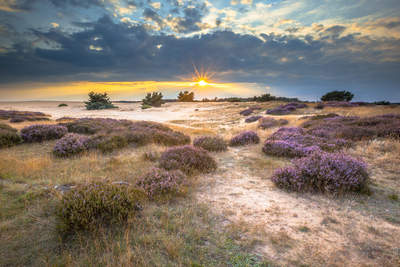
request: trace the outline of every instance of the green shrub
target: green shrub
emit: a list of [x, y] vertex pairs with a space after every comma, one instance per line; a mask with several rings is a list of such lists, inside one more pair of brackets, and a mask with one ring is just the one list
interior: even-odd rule
[[321, 101], [350, 101], [352, 100], [354, 96], [351, 92], [347, 91], [332, 91], [327, 93], [321, 97]]
[[107, 93], [99, 93], [91, 92], [87, 95], [89, 96], [89, 100], [86, 102], [85, 103], [86, 109], [90, 110], [109, 109], [113, 108], [117, 108], [117, 107], [113, 105]]
[[162, 104], [164, 104], [164, 101], [162, 100], [163, 96], [161, 92], [151, 92], [153, 93], [148, 93], [144, 99], [142, 101], [142, 109], [145, 109], [149, 107], [161, 107]]
[[13, 146], [22, 142], [22, 140], [20, 136], [18, 135], [17, 130], [13, 128], [6, 124], [0, 124], [0, 148]]
[[125, 222], [131, 216], [135, 215], [142, 209], [142, 205], [146, 197], [145, 193], [139, 190], [126, 185], [116, 185], [105, 183], [94, 183], [80, 186], [65, 193], [64, 194], [56, 213], [58, 220], [58, 229], [63, 232], [77, 231], [82, 230], [94, 230], [100, 225], [106, 225]]
[[64, 107], [69, 106], [67, 104], [63, 103], [62, 103], [57, 106], [59, 107]]
[[178, 101], [183, 102], [193, 102], [194, 100], [194, 92], [191, 92], [185, 91], [183, 92], [179, 92], [178, 97]]

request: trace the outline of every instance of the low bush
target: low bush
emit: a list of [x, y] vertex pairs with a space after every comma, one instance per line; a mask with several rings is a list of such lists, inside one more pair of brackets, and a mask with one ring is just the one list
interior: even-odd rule
[[221, 137], [217, 136], [202, 136], [194, 139], [193, 144], [194, 146], [203, 148], [204, 149], [208, 151], [218, 152], [221, 151], [226, 151], [227, 149], [227, 145], [225, 141]]
[[0, 122], [0, 148], [9, 147], [16, 145], [22, 142], [22, 140], [20, 136], [18, 135], [18, 131], [15, 129], [6, 124], [1, 124]]
[[142, 205], [145, 199], [145, 194], [140, 190], [124, 185], [116, 185], [104, 183], [91, 183], [93, 184], [83, 185], [64, 193], [60, 205], [57, 210], [58, 227], [62, 232], [66, 232], [84, 230], [94, 230], [100, 225], [106, 225], [125, 222], [129, 216], [134, 216], [142, 209]]
[[86, 136], [81, 135], [72, 133], [69, 133], [56, 142], [56, 143], [53, 149], [53, 154], [58, 157], [67, 157], [79, 154], [87, 150], [89, 147], [88, 142], [89, 144], [89, 138]]
[[265, 142], [262, 150], [265, 154], [274, 156], [287, 157], [303, 157], [308, 155], [313, 152], [321, 150], [333, 152], [351, 144], [343, 139], [312, 135], [307, 133], [303, 128], [293, 127], [283, 127], [270, 136]]
[[25, 143], [26, 142], [41, 142], [47, 140], [59, 139], [60, 138], [67, 134], [68, 130], [66, 127], [59, 125], [33, 125], [25, 127], [21, 130], [21, 136]]
[[178, 101], [181, 102], [193, 102], [194, 100], [194, 92], [190, 92], [186, 91], [182, 92], [183, 91], [179, 92], [178, 97]]
[[377, 116], [360, 118], [361, 117], [352, 117], [338, 116], [313, 118], [303, 123], [301, 126], [307, 129], [307, 133], [313, 134], [322, 133], [326, 134], [326, 136], [333, 138], [341, 138], [355, 141], [372, 139], [378, 137], [385, 137], [400, 138], [400, 115], [390, 114]]
[[89, 143], [89, 147], [92, 148], [96, 148], [100, 150], [101, 152], [105, 153], [109, 153], [127, 146], [128, 142], [125, 136], [116, 134], [111, 134], [113, 135], [100, 135], [90, 138]]
[[0, 110], [0, 119], [5, 120], [10, 120], [10, 122], [14, 122], [33, 121], [45, 121], [50, 120], [49, 118], [50, 116], [45, 114], [41, 112], [18, 111], [11, 110]]
[[217, 168], [217, 164], [215, 160], [211, 157], [207, 151], [201, 148], [196, 147], [189, 145], [179, 146], [170, 148], [163, 152], [160, 159], [160, 166], [168, 170], [180, 170], [188, 174], [191, 174], [195, 172], [209, 172], [213, 171]]
[[68, 106], [68, 104], [62, 103], [61, 103], [57, 106], [60, 107], [64, 107]]
[[163, 196], [173, 194], [177, 194], [182, 192], [182, 187], [186, 181], [186, 176], [179, 170], [174, 170], [168, 171], [164, 169], [154, 168], [147, 172], [138, 180], [137, 185], [138, 187], [143, 189], [149, 197], [149, 198], [153, 198], [157, 196]]
[[281, 126], [288, 124], [288, 121], [284, 119], [281, 119], [277, 120], [273, 118], [269, 117], [263, 117], [263, 118], [259, 120], [259, 124], [258, 127], [262, 129], [266, 129], [274, 127]]
[[253, 113], [253, 109], [249, 108], [244, 110], [243, 110], [239, 112], [240, 115], [247, 116]]
[[159, 160], [160, 156], [160, 153], [159, 153], [155, 151], [147, 151], [143, 153], [143, 157], [146, 161], [147, 160], [154, 162], [158, 160]]
[[278, 106], [278, 107], [272, 109], [268, 109], [266, 112], [266, 114], [275, 115], [285, 115], [289, 114], [298, 109], [302, 108], [306, 108], [307, 106], [306, 104], [297, 102], [292, 102], [287, 104]]
[[245, 119], [245, 123], [249, 123], [257, 121], [263, 117], [261, 116], [253, 116], [249, 117]]
[[291, 191], [305, 192], [338, 193], [343, 193], [347, 191], [353, 191], [358, 192], [366, 191], [369, 179], [366, 164], [362, 161], [341, 153], [327, 153], [314, 153], [306, 157], [295, 160], [292, 166], [277, 170], [273, 175], [272, 180], [278, 187]]
[[257, 134], [253, 131], [245, 131], [233, 137], [230, 141], [229, 145], [232, 146], [239, 146], [253, 144], [257, 144], [261, 141], [260, 140]]

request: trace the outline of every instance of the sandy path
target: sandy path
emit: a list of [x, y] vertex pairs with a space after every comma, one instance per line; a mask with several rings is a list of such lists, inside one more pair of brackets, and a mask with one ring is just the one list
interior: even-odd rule
[[400, 227], [389, 223], [382, 219], [356, 209], [355, 198], [336, 199], [331, 197], [320, 195], [287, 193], [275, 187], [269, 179], [273, 169], [276, 168], [274, 161], [265, 160], [265, 168], [255, 171], [251, 161], [260, 156], [261, 145], [237, 148], [230, 148], [228, 152], [217, 155], [219, 169], [215, 175], [205, 176], [197, 195], [198, 200], [208, 204], [216, 213], [224, 215], [227, 219], [227, 224], [233, 223], [239, 226], [246, 236], [254, 239], [257, 244], [256, 252], [285, 266], [299, 265], [304, 264], [312, 266], [362, 266], [379, 265], [392, 266], [397, 260], [384, 254], [392, 254], [393, 247], [400, 247]]

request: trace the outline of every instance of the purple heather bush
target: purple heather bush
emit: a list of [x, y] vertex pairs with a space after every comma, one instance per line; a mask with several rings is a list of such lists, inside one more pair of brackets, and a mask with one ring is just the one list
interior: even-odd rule
[[14, 122], [33, 121], [40, 121], [49, 120], [49, 115], [39, 112], [18, 111], [10, 110], [0, 110], [0, 119], [5, 120], [11, 119], [10, 120], [10, 122]]
[[6, 124], [1, 124], [0, 122], [0, 148], [9, 147], [16, 145], [22, 142], [21, 138], [18, 134], [17, 130], [13, 128]]
[[288, 121], [284, 119], [281, 119], [277, 120], [273, 118], [269, 117], [265, 117], [261, 119], [260, 118], [258, 127], [262, 129], [266, 129], [278, 126], [282, 126], [288, 124]]
[[230, 141], [229, 145], [232, 146], [240, 146], [252, 144], [257, 144], [261, 141], [260, 140], [257, 134], [253, 131], [245, 131], [233, 137]]
[[67, 134], [68, 130], [66, 127], [58, 125], [33, 125], [25, 127], [21, 130], [21, 136], [25, 143], [26, 142], [41, 142], [47, 140], [59, 139], [60, 138]]
[[318, 136], [306, 133], [306, 132], [303, 128], [295, 127], [282, 127], [268, 138], [265, 142], [262, 150], [265, 154], [274, 156], [285, 157], [303, 157], [308, 155], [313, 152], [322, 150], [331, 152], [350, 145], [350, 143], [343, 139], [337, 138], [332, 138], [328, 136]]
[[58, 221], [58, 229], [63, 232], [67, 232], [83, 230], [94, 230], [100, 225], [106, 225], [125, 222], [129, 217], [137, 214], [141, 209], [146, 197], [145, 193], [139, 190], [126, 185], [117, 185], [105, 183], [93, 183], [91, 184], [79, 186], [65, 193], [64, 194], [56, 212]]
[[89, 148], [88, 144], [90, 139], [86, 136], [72, 133], [69, 133], [57, 141], [53, 149], [53, 154], [58, 157], [67, 157], [79, 154], [85, 151]]
[[137, 185], [140, 189], [141, 187], [149, 197], [149, 198], [153, 198], [157, 196], [161, 196], [165, 195], [176, 194], [182, 192], [182, 187], [186, 182], [186, 176], [179, 170], [174, 170], [168, 171], [164, 169], [157, 168], [153, 168], [147, 172], [138, 180]]
[[195, 172], [209, 172], [213, 171], [217, 168], [217, 164], [215, 160], [211, 157], [207, 151], [201, 148], [195, 147], [191, 145], [186, 145], [184, 146], [178, 146], [170, 148], [163, 152], [159, 162], [161, 167], [167, 170], [180, 170], [188, 174], [191, 174]]
[[307, 129], [307, 133], [321, 136], [322, 133], [334, 138], [341, 138], [356, 141], [366, 139], [372, 139], [378, 137], [387, 137], [400, 138], [400, 115], [391, 114], [361, 118], [359, 117], [334, 116], [330, 117], [313, 118], [303, 123], [301, 126]]
[[272, 180], [278, 187], [286, 190], [302, 192], [343, 193], [349, 191], [356, 191], [354, 192], [366, 191], [369, 179], [366, 164], [362, 161], [351, 157], [342, 153], [333, 153], [317, 152], [293, 161], [293, 166], [278, 169], [274, 174]]
[[253, 113], [254, 110], [251, 108], [249, 108], [244, 110], [240, 112], [239, 113], [239, 114], [244, 116], [248, 116]]
[[225, 151], [227, 150], [227, 144], [224, 139], [218, 136], [201, 136], [194, 139], [193, 144], [196, 147], [200, 147], [208, 151], [216, 152]]
[[272, 109], [268, 109], [266, 112], [266, 114], [275, 115], [285, 115], [289, 114], [294, 111], [301, 108], [306, 108], [307, 106], [307, 105], [303, 103], [293, 102], [292, 102], [287, 104], [278, 106], [278, 107]]
[[251, 116], [245, 119], [245, 123], [249, 123], [257, 121], [261, 118], [263, 117], [258, 115], [256, 116]]

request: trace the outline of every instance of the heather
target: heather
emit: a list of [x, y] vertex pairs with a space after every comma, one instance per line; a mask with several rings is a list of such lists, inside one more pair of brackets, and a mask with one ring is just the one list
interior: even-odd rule
[[266, 114], [275, 115], [286, 115], [291, 113], [297, 110], [297, 109], [306, 108], [307, 106], [307, 105], [303, 103], [293, 102], [292, 102], [287, 104], [278, 106], [278, 107], [272, 109], [268, 109], [266, 112]]
[[305, 192], [338, 193], [343, 193], [349, 191], [359, 192], [366, 190], [369, 178], [368, 176], [366, 164], [362, 161], [341, 153], [333, 153], [317, 152], [293, 161], [293, 166], [277, 170], [272, 177], [272, 181], [279, 187], [290, 191]]
[[362, 118], [354, 116], [335, 116], [324, 118], [315, 118], [307, 121], [302, 124], [302, 127], [306, 128], [308, 133], [321, 136], [322, 135], [333, 138], [341, 138], [355, 141], [373, 139], [379, 137], [385, 137], [400, 138], [400, 115], [390, 114]]
[[308, 134], [303, 128], [295, 127], [283, 127], [271, 135], [265, 142], [262, 150], [265, 154], [274, 156], [285, 157], [303, 157], [308, 155], [313, 152], [322, 150], [331, 152], [342, 148], [349, 145], [349, 143], [342, 139], [329, 137], [324, 135]]
[[142, 189], [150, 198], [154, 198], [157, 196], [161, 196], [177, 194], [182, 193], [182, 187], [185, 183], [186, 177], [180, 170], [172, 170], [168, 171], [164, 169], [157, 168], [153, 168], [148, 171], [142, 176], [141, 176], [137, 182], [137, 186]]
[[271, 117], [263, 117], [263, 118], [259, 120], [259, 124], [258, 127], [262, 129], [266, 129], [274, 127], [281, 126], [288, 124], [288, 121], [284, 119], [281, 119], [277, 120]]
[[47, 115], [41, 112], [18, 111], [12, 110], [0, 110], [0, 119], [3, 120], [10, 120], [10, 122], [14, 122], [14, 123], [18, 122], [31, 121], [45, 121], [49, 120], [49, 115]]
[[79, 154], [87, 150], [88, 148], [88, 144], [89, 138], [86, 136], [73, 133], [69, 133], [57, 141], [53, 149], [53, 154], [58, 157], [67, 157]]
[[232, 146], [240, 146], [252, 144], [257, 144], [261, 141], [260, 140], [257, 134], [253, 131], [244, 131], [233, 137], [230, 141], [229, 145]]
[[129, 186], [113, 184], [103, 183], [98, 182], [79, 186], [63, 194], [61, 202], [57, 210], [58, 223], [58, 227], [62, 232], [66, 232], [84, 230], [94, 230], [101, 225], [107, 225], [126, 222], [129, 217], [137, 214], [141, 209], [144, 198], [144, 194], [140, 191]]
[[257, 121], [261, 118], [263, 117], [258, 115], [256, 116], [251, 116], [245, 119], [245, 123], [249, 123]]
[[32, 142], [40, 142], [48, 140], [58, 139], [62, 137], [66, 134], [67, 134], [68, 130], [66, 127], [59, 125], [33, 125], [25, 127], [21, 130], [21, 136], [24, 141], [29, 143]]
[[109, 152], [127, 145], [132, 144], [137, 146], [151, 143], [155, 143], [169, 146], [186, 144], [190, 143], [190, 137], [161, 124], [160, 123], [144, 121], [134, 122], [126, 120], [121, 120], [98, 118], [83, 118], [60, 124], [66, 126], [70, 132], [92, 135], [91, 140], [91, 148], [98, 148], [105, 152]]
[[326, 102], [318, 103], [316, 107], [314, 107], [318, 109], [322, 109], [325, 107], [356, 107], [360, 106], [360, 104], [355, 102], [339, 101], [328, 101]]
[[189, 145], [184, 146], [178, 146], [170, 148], [163, 152], [160, 158], [159, 162], [161, 167], [167, 170], [180, 170], [188, 174], [191, 174], [195, 172], [205, 172], [205, 173], [213, 171], [218, 167], [216, 162], [207, 151], [201, 148]]
[[193, 146], [200, 147], [208, 151], [217, 152], [223, 151], [227, 150], [227, 144], [223, 138], [218, 136], [202, 136], [195, 138], [193, 142]]
[[249, 108], [244, 110], [243, 110], [239, 112], [240, 115], [247, 116], [253, 113], [253, 109]]
[[6, 124], [1, 124], [0, 122], [0, 148], [9, 147], [13, 146], [22, 142], [21, 138], [18, 134], [18, 131], [15, 129]]

